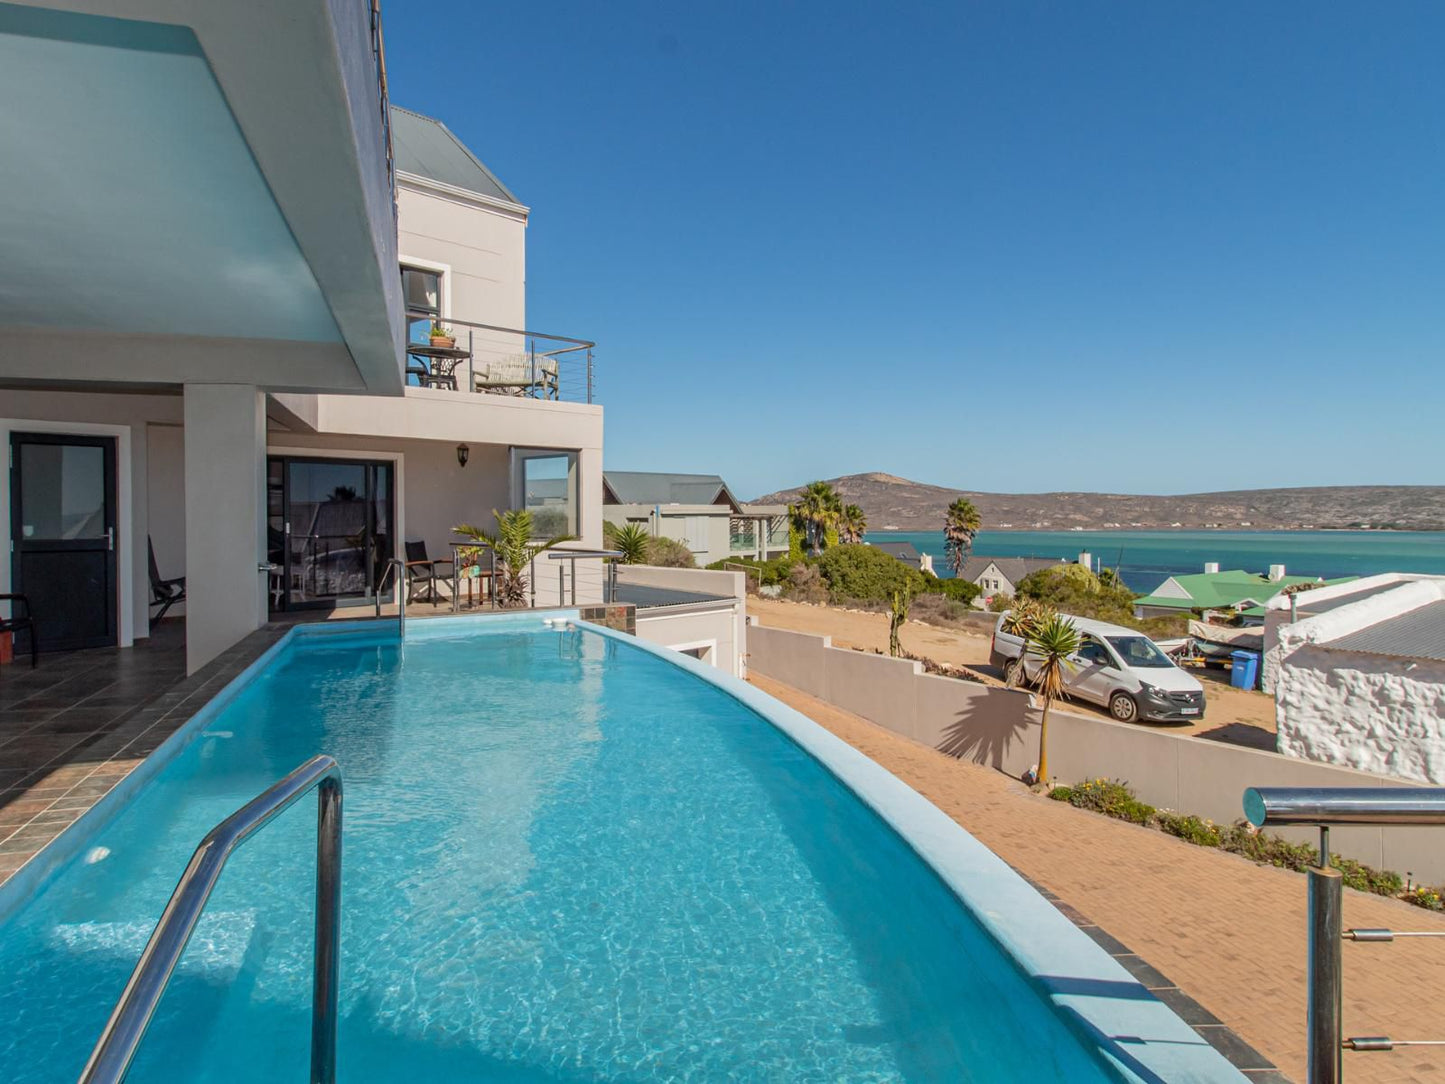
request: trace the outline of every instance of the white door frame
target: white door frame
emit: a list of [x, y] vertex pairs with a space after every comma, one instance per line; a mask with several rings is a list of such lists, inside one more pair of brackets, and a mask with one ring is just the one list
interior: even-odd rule
[[[11, 433], [16, 431], [60, 435], [105, 436], [116, 438], [117, 526], [118, 543], [117, 562], [117, 644], [121, 647], [132, 647], [135, 638], [134, 589], [133, 579], [137, 544], [133, 534], [133, 515], [131, 426], [96, 423], [0, 418], [0, 437], [7, 450], [6, 470], [0, 471], [0, 510], [3, 510], [5, 537], [10, 544], [5, 547], [4, 561], [0, 561], [0, 593], [11, 589], [11, 506], [9, 453]], [[148, 636], [148, 620], [144, 634]]]

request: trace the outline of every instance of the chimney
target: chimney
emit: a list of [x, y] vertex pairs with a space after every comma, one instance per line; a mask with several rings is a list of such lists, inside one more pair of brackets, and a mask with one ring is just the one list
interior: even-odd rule
[[1082, 566], [1092, 571], [1093, 567], [1092, 562], [1092, 557], [1090, 553], [1086, 551], [1080, 553], [1078, 557], [1077, 563]]
[[924, 553], [920, 555], [920, 570], [929, 574], [934, 574], [933, 558], [931, 554]]
[[1285, 565], [1281, 564], [1273, 564], [1269, 566], [1268, 579], [1271, 582], [1278, 582], [1283, 579], [1286, 573]]
[[1204, 574], [1217, 574], [1220, 570], [1220, 566], [1218, 562], [1206, 562], [1203, 567]]

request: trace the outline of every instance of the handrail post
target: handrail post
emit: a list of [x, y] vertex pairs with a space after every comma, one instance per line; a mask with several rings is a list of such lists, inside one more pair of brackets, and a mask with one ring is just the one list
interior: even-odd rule
[[1337, 869], [1313, 865], [1307, 871], [1309, 945], [1307, 1011], [1307, 1084], [1339, 1084], [1342, 1067], [1342, 875]]
[[333, 1084], [335, 1079], [339, 980], [342, 837], [342, 792], [339, 775], [322, 779], [318, 794], [316, 899], [311, 1065], [311, 1084]]

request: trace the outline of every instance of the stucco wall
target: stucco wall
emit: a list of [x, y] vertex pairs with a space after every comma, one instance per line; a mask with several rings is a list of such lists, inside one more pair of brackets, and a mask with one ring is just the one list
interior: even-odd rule
[[636, 632], [638, 637], [663, 646], [681, 649], [712, 643], [711, 664], [735, 676], [742, 676], [741, 654], [736, 641], [736, 605], [732, 608], [690, 613], [670, 613], [665, 610], [640, 610], [637, 615]]
[[[1018, 776], [1037, 762], [1039, 714], [1027, 693], [926, 675], [912, 662], [831, 647], [826, 638], [753, 625], [749, 627], [749, 668], [952, 756]], [[1049, 718], [1050, 773], [1060, 783], [1100, 777], [1125, 780], [1144, 802], [1229, 823], [1242, 818], [1242, 791], [1251, 786], [1378, 787], [1401, 786], [1397, 779], [1095, 717], [1070, 714], [1055, 707]], [[1330, 833], [1333, 850], [1374, 866], [1413, 874], [1416, 880], [1445, 882], [1445, 828], [1341, 828]], [[1316, 831], [1292, 828], [1277, 833], [1298, 842], [1317, 842]]]
[[1445, 663], [1428, 660], [1414, 661], [1331, 649], [1327, 645], [1309, 644], [1291, 653], [1280, 669], [1276, 687], [1279, 750], [1290, 755], [1433, 784], [1445, 784]]

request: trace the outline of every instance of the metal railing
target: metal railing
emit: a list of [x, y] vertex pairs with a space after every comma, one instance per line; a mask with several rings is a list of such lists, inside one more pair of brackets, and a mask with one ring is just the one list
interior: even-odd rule
[[[464, 393], [488, 394], [590, 404], [595, 401], [594, 342], [567, 337], [408, 310], [407, 321], [433, 321], [451, 329], [464, 356], [455, 358], [430, 358], [408, 353], [407, 382]], [[426, 347], [427, 343], [409, 341], [408, 346]]]
[[338, 764], [331, 756], [319, 755], [305, 763], [214, 827], [197, 848], [182, 875], [79, 1079], [80, 1084], [118, 1084], [123, 1081], [169, 982], [229, 857], [240, 844], [311, 790], [318, 787], [316, 902], [310, 1084], [333, 1084], [335, 1079], [340, 931], [342, 780]]
[[1342, 1013], [1342, 946], [1345, 939], [1359, 943], [1393, 942], [1395, 938], [1445, 936], [1445, 933], [1342, 928], [1342, 874], [1330, 865], [1329, 832], [1331, 826], [1445, 825], [1445, 788], [1251, 788], [1245, 791], [1243, 803], [1247, 819], [1255, 826], [1312, 826], [1320, 829], [1319, 864], [1307, 870], [1308, 929], [1307, 1084], [1337, 1084], [1341, 1080], [1344, 1051], [1386, 1051], [1408, 1046], [1445, 1046], [1445, 1040], [1396, 1040], [1386, 1036], [1343, 1037]]
[[[617, 597], [617, 561], [625, 556], [621, 551], [613, 550], [558, 550], [548, 551], [548, 559], [559, 562], [570, 561], [570, 605], [577, 605], [577, 561], [581, 559], [601, 559], [604, 565], [603, 598], [604, 603], [614, 603]], [[566, 569], [559, 563], [558, 568], [558, 593], [559, 605], [568, 603]]]
[[405, 562], [400, 558], [394, 557], [387, 560], [387, 567], [376, 587], [374, 595], [375, 617], [381, 618], [382, 592], [390, 576], [398, 594], [398, 621], [400, 638], [405, 639], [405, 628], [407, 595], [406, 568]]

